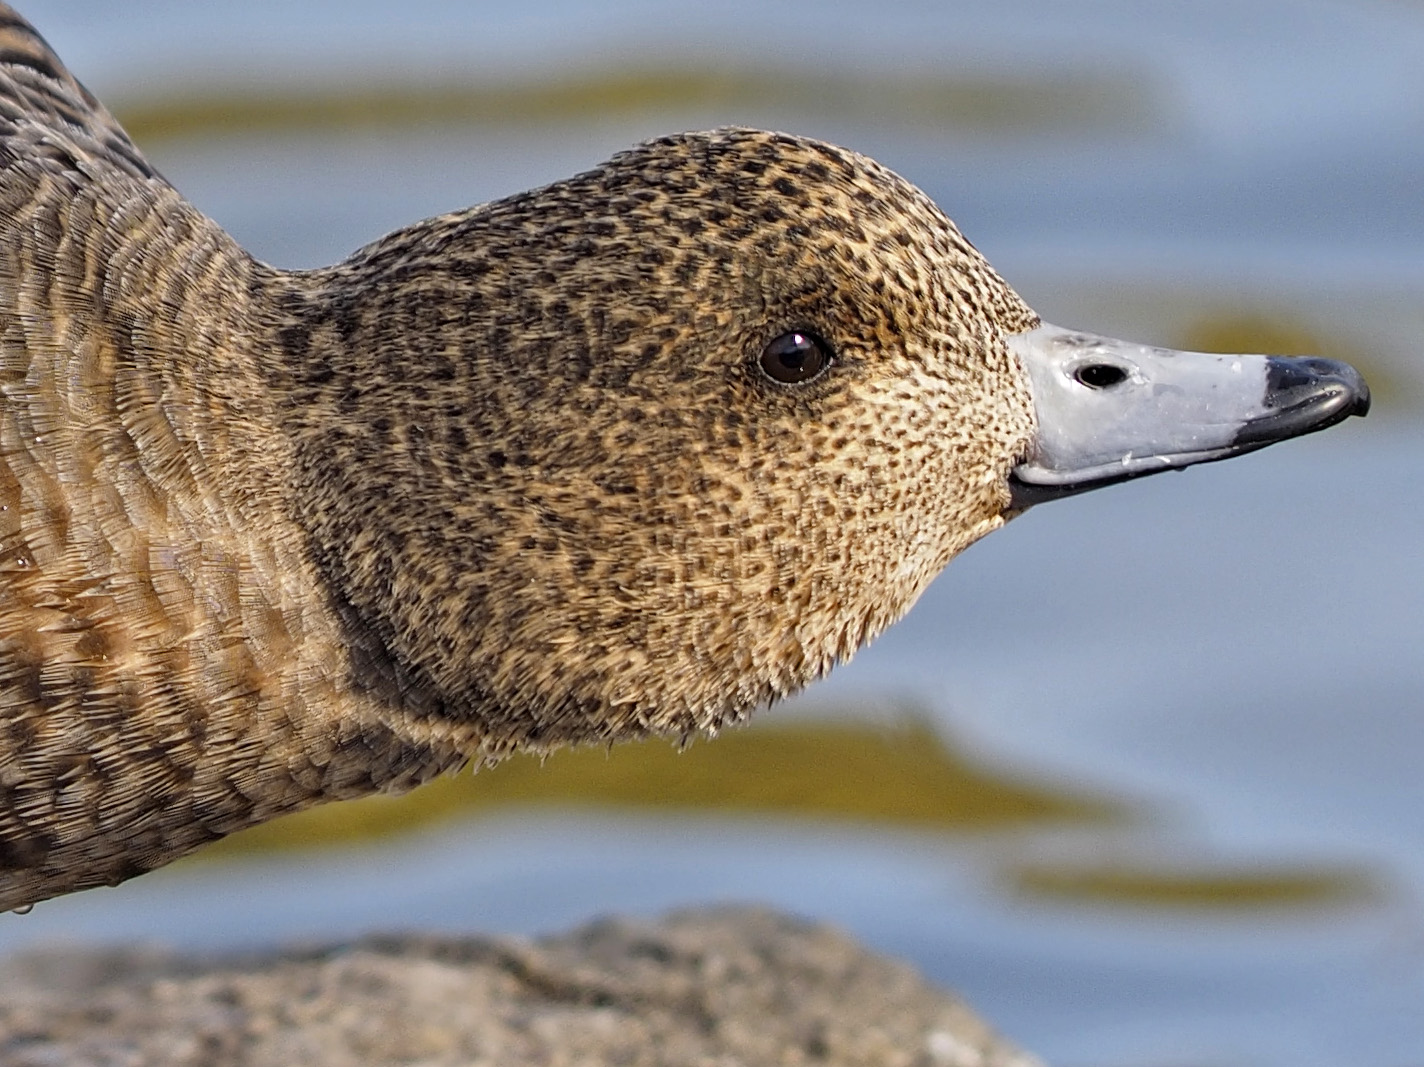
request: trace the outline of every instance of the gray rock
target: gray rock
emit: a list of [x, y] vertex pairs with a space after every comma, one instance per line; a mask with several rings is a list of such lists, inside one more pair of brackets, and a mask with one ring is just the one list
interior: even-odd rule
[[932, 986], [906, 965], [871, 954], [835, 930], [756, 909], [686, 911], [658, 921], [606, 920], [537, 943], [508, 938], [405, 935], [250, 955], [200, 958], [143, 948], [53, 950], [25, 955], [0, 968], [0, 1063], [7, 1067], [211, 1067], [392, 1065], [486, 1067], [604, 1065], [627, 1067], [760, 1067], [764, 1065], [855, 1065], [859, 1067], [1040, 1067], [1038, 1060], [1006, 1044], [956, 998]]

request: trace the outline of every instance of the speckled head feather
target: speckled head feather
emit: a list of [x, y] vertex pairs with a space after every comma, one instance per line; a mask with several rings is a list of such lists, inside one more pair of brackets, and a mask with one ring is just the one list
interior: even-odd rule
[[[0, 3], [0, 910], [142, 873], [235, 830], [321, 801], [411, 787], [445, 770], [530, 747], [715, 729], [823, 674], [905, 611], [945, 562], [1012, 512], [1011, 467], [1045, 483], [1036, 494], [1071, 492], [1079, 458], [1093, 478], [1122, 477], [1095, 437], [1080, 457], [1070, 439], [1021, 462], [1042, 436], [1035, 413], [1040, 387], [1072, 425], [1095, 425], [1091, 393], [1130, 374], [1101, 362], [1075, 384], [1060, 373], [1103, 343], [1043, 326], [926, 196], [870, 159], [810, 139], [744, 129], [683, 134], [643, 144], [574, 179], [400, 230], [329, 269], [290, 273], [258, 263], [171, 188], [25, 22]], [[1302, 372], [1269, 376], [1268, 414], [1224, 450], [1133, 458], [1133, 464], [1201, 462], [1323, 423], [1299, 418]], [[1364, 410], [1358, 374], [1332, 411]]]
[[[335, 268], [297, 279], [279, 305], [293, 321], [279, 331], [272, 390], [287, 398], [283, 420], [298, 453], [297, 513], [350, 627], [373, 636], [387, 661], [384, 694], [492, 737], [539, 744], [713, 727], [820, 675], [901, 614], [953, 553], [1003, 522], [1007, 473], [1031, 432], [1030, 402], [1000, 335], [1036, 320], [930, 200], [870, 159], [801, 137], [732, 128], [657, 139], [571, 180], [396, 233]], [[823, 374], [800, 385], [778, 383], [758, 363], [769, 342], [795, 330], [821, 337], [834, 355]]]

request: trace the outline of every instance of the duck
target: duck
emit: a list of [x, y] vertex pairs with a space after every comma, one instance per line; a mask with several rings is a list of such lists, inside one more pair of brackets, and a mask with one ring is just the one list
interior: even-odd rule
[[0, 911], [137, 876], [245, 827], [322, 802], [411, 789], [445, 772], [568, 745], [714, 733], [820, 677], [899, 618], [954, 555], [1032, 505], [1143, 475], [1229, 457], [1366, 412], [1369, 388], [1350, 365], [1326, 359], [1180, 353], [1044, 324], [931, 199], [905, 179], [859, 153], [803, 136], [740, 127], [674, 134], [640, 144], [573, 178], [401, 228], [329, 267], [294, 272], [259, 262], [177, 192], [20, 14], [0, 3]]

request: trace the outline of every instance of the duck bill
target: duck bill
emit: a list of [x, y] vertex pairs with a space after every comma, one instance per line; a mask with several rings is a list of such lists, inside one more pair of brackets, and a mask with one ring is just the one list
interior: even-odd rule
[[1352, 415], [1365, 415], [1370, 405], [1369, 389], [1360, 374], [1346, 363], [1321, 358], [1181, 352], [1102, 337], [1043, 324], [1032, 330], [1008, 336], [1007, 341], [1027, 372], [1038, 426], [1027, 456], [1010, 472], [1011, 510], [1017, 511], [1041, 502], [1146, 475], [1224, 459], [1330, 426]]

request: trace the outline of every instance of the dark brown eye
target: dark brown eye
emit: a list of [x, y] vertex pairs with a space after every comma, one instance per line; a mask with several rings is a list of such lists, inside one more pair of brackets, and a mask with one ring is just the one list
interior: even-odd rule
[[760, 365], [763, 371], [775, 381], [786, 384], [802, 384], [820, 375], [831, 362], [832, 354], [829, 346], [822, 338], [807, 332], [795, 331], [778, 336], [767, 345], [760, 358]]

